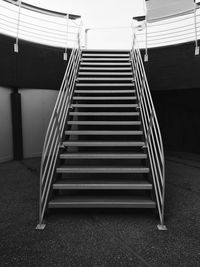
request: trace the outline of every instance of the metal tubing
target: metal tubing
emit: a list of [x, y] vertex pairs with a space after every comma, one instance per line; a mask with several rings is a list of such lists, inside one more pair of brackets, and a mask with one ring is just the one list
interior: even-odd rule
[[14, 52], [17, 53], [19, 52], [18, 46], [19, 34], [20, 19], [21, 11], [21, 0], [18, 0], [19, 4], [18, 16], [17, 23], [17, 28], [16, 41], [14, 45]]
[[80, 51], [80, 44], [77, 39], [78, 44], [78, 48], [74, 48], [71, 53], [70, 59], [68, 63], [60, 89], [56, 102], [47, 130], [44, 143], [41, 163], [40, 176], [39, 214], [39, 224], [37, 229], [42, 229], [43, 221], [50, 189], [54, 172], [55, 166], [60, 145], [61, 142], [65, 124], [65, 121], [68, 113], [69, 107], [74, 87], [79, 63], [81, 54]]
[[200, 50], [199, 52], [198, 39], [197, 25], [196, 12], [196, 3], [194, 0], [194, 22], [195, 36], [195, 55], [199, 55], [199, 54]]
[[134, 33], [134, 38], [130, 55], [131, 55], [131, 59], [133, 68], [135, 72], [135, 76], [136, 92], [138, 100], [140, 104], [140, 110], [141, 116], [144, 132], [145, 137], [147, 141], [146, 143], [152, 172], [154, 188], [156, 199], [160, 220], [161, 225], [159, 227], [166, 230], [166, 228], [164, 225], [164, 211], [165, 189], [165, 172], [164, 153], [162, 139], [160, 130], [155, 110], [151, 96], [149, 87], [140, 52], [139, 48], [136, 48], [136, 38]]

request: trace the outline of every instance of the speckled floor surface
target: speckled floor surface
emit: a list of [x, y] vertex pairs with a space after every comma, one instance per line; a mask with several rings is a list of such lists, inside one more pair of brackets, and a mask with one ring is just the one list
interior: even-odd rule
[[21, 162], [9, 162], [0, 165], [0, 266], [24, 267], [33, 266], [58, 266], [93, 267], [98, 266], [115, 267], [122, 266], [126, 267], [133, 266], [139, 266], [196, 267], [200, 266], [200, 156], [180, 153], [167, 153], [166, 162], [166, 224], [169, 231], [159, 232], [156, 227], [157, 221], [152, 211], [96, 210], [70, 210], [63, 212], [49, 213], [47, 220], [47, 225], [44, 231], [35, 230], [37, 222], [37, 212], [40, 159], [28, 159]]

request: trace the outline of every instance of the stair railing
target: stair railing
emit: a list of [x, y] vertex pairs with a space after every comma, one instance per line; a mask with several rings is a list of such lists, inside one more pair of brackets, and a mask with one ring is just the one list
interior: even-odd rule
[[156, 114], [150, 91], [142, 59], [140, 50], [137, 42], [135, 32], [134, 34], [132, 48], [130, 54], [134, 75], [137, 96], [139, 104], [139, 107], [143, 124], [144, 133], [145, 137], [145, 147], [148, 152], [151, 170], [156, 200], [158, 212], [160, 220], [160, 225], [158, 225], [158, 230], [166, 230], [166, 226], [164, 224], [164, 215], [165, 193], [165, 167], [164, 152], [162, 138], [161, 133]]
[[74, 47], [71, 52], [69, 60], [59, 92], [57, 98], [50, 120], [47, 130], [44, 142], [42, 154], [40, 173], [40, 181], [39, 204], [39, 223], [35, 229], [44, 229], [45, 225], [43, 222], [45, 212], [50, 192], [50, 190], [54, 173], [59, 149], [61, 147], [64, 128], [72, 96], [73, 91], [75, 84], [79, 64], [81, 56], [80, 36], [81, 24], [76, 38]]

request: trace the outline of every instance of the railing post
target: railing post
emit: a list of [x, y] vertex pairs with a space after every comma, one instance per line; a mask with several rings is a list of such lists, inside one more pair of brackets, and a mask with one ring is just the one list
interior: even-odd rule
[[[37, 226], [36, 225], [36, 230], [44, 230], [46, 225], [46, 224], [43, 223], [42, 212], [42, 180], [43, 174], [43, 170], [41, 167], [40, 172], [40, 180], [39, 184], [40, 182], [39, 193], [39, 222]], [[41, 166], [43, 166], [43, 163], [44, 159], [42, 154]]]
[[[160, 148], [156, 146], [160, 145], [157, 135], [160, 133], [160, 130], [154, 127], [156, 122], [158, 124], [156, 115], [150, 93], [148, 83], [146, 76], [143, 62], [141, 56], [140, 50], [138, 47], [135, 52], [134, 49], [135, 39], [133, 41], [132, 51], [131, 55], [133, 62], [134, 67], [133, 68], [135, 74], [136, 84], [136, 88], [138, 99], [138, 105], [140, 106], [141, 114], [141, 118], [143, 123], [144, 129], [145, 144], [144, 148], [148, 148], [147, 149], [149, 155], [149, 159], [151, 167], [155, 192], [157, 207], [159, 214], [160, 222], [157, 228], [163, 231], [168, 229], [164, 224], [164, 211], [165, 189], [165, 171], [164, 154], [162, 142], [161, 138], [161, 150], [160, 155], [162, 163], [158, 159], [158, 152]], [[148, 60], [147, 41], [146, 43], [146, 50], [145, 56], [147, 55]], [[159, 180], [158, 174], [161, 178]], [[147, 26], [147, 20], [146, 23]]]
[[198, 44], [198, 38], [197, 23], [197, 17], [196, 13], [197, 7], [196, 0], [194, 0], [194, 21], [195, 35], [195, 55], [199, 55], [200, 50]]
[[[164, 216], [165, 200], [165, 183], [163, 185], [163, 201], [161, 219], [161, 223], [162, 224], [158, 225], [157, 224], [158, 230], [162, 231], [166, 231], [167, 229], [166, 225], [164, 223]], [[163, 168], [163, 180], [165, 181], [165, 168]]]
[[88, 34], [89, 28], [88, 28], [86, 29], [85, 30], [85, 49], [87, 49], [88, 43]]
[[67, 55], [67, 50], [68, 46], [67, 48], [68, 44], [68, 35], [69, 21], [69, 14], [67, 14], [66, 18], [67, 22], [67, 26], [66, 37], [66, 46], [63, 57], [63, 58], [66, 62], [68, 58]]
[[17, 53], [19, 52], [18, 44], [19, 36], [19, 29], [20, 23], [21, 9], [21, 0], [18, 0], [18, 7], [19, 5], [18, 13], [17, 26], [16, 41], [14, 45], [14, 52]]
[[148, 26], [147, 21], [147, 17], [146, 15], [145, 24], [145, 49], [144, 62], [148, 62]]

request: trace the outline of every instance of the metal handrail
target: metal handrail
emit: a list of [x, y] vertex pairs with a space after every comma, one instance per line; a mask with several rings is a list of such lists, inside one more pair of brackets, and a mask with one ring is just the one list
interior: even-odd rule
[[[7, 0], [3, 0], [0, 4], [0, 15], [2, 22], [0, 26], [0, 30], [3, 34], [16, 37], [16, 49], [14, 49], [14, 52], [18, 52], [18, 39], [28, 40], [32, 42], [51, 45], [66, 48], [66, 45], [73, 48], [73, 44], [76, 36], [79, 29], [79, 25], [75, 21], [80, 19], [80, 15], [75, 15], [56, 12], [29, 5], [20, 1]], [[66, 20], [68, 23], [68, 27], [66, 27]]]
[[165, 230], [166, 228], [164, 225], [164, 213], [165, 191], [165, 167], [164, 152], [162, 138], [160, 129], [149, 87], [143, 63], [139, 47], [138, 46], [135, 33], [134, 33], [132, 49], [130, 55], [135, 77], [136, 91], [139, 104], [139, 108], [141, 113], [141, 117], [143, 125], [145, 137], [145, 146], [148, 152], [151, 172], [152, 176], [157, 206], [160, 222], [159, 229]]
[[[63, 13], [51, 10], [46, 9], [36, 6], [28, 4], [24, 2], [21, 3], [21, 4], [23, 8], [31, 11], [36, 11], [34, 12], [40, 13], [51, 16], [61, 17], [65, 17], [68, 15], [65, 13]], [[19, 1], [11, 0], [4, 0], [2, 1], [7, 2], [16, 6], [19, 6]], [[72, 19], [74, 20], [79, 18], [82, 16], [78, 15], [69, 14], [71, 20]]]
[[36, 229], [43, 229], [44, 227], [43, 221], [52, 182], [58, 154], [62, 141], [63, 134], [66, 120], [70, 106], [72, 96], [77, 74], [79, 64], [81, 56], [80, 39], [80, 31], [78, 32], [75, 46], [72, 50], [66, 70], [64, 76], [57, 99], [53, 110], [47, 130], [44, 142], [42, 154], [40, 173], [40, 181], [39, 204], [39, 223]]

